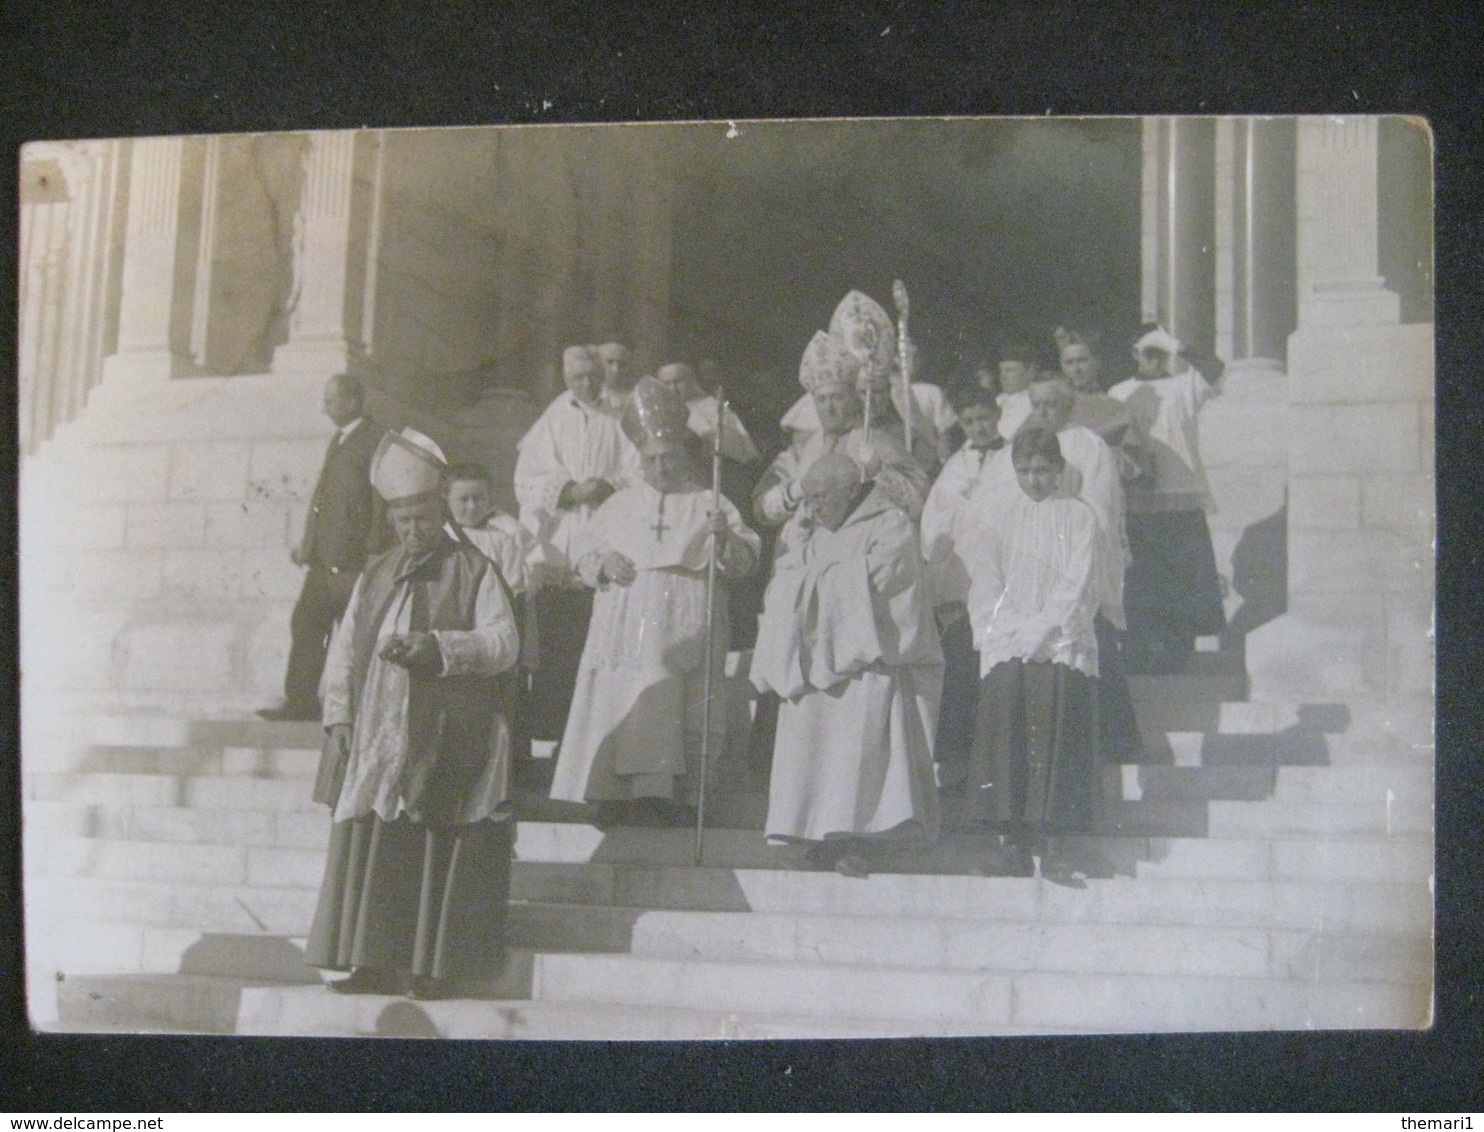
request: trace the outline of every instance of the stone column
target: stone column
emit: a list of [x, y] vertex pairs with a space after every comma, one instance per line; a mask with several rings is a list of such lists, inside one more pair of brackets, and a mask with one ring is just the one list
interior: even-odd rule
[[365, 358], [362, 326], [373, 186], [370, 170], [375, 167], [372, 140], [358, 131], [313, 132], [305, 152], [302, 198], [293, 224], [293, 282], [288, 301], [289, 339], [273, 353], [272, 372], [286, 375], [321, 376], [362, 369]]
[[[1202, 118], [1145, 119], [1145, 176], [1154, 178], [1154, 192], [1146, 192], [1144, 211], [1146, 227], [1152, 216], [1155, 238], [1145, 240], [1145, 255], [1153, 257], [1152, 271], [1146, 259], [1145, 281], [1146, 291], [1145, 311], [1180, 338], [1203, 352], [1215, 350], [1215, 120]], [[1154, 286], [1153, 304], [1148, 301], [1147, 287]]]
[[195, 375], [198, 371], [190, 355], [190, 343], [200, 204], [200, 172], [203, 138], [138, 138], [130, 144], [127, 210], [116, 352], [104, 360], [104, 380], [116, 378], [153, 380]]
[[1288, 340], [1288, 613], [1249, 637], [1248, 662], [1253, 698], [1280, 701], [1348, 700], [1356, 713], [1380, 714], [1375, 727], [1408, 745], [1427, 740], [1431, 703], [1432, 534], [1434, 507], [1432, 475], [1432, 325], [1400, 323], [1398, 297], [1384, 287], [1378, 268], [1378, 119], [1361, 117], [1315, 117], [1297, 122], [1297, 213], [1298, 327]]

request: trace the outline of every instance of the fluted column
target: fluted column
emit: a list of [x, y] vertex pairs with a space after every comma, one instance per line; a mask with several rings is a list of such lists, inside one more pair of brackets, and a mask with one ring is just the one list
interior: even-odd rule
[[322, 131], [310, 135], [305, 153], [302, 197], [293, 225], [293, 281], [288, 300], [288, 340], [274, 351], [272, 372], [284, 374], [325, 375], [361, 368], [365, 358], [363, 327], [372, 207], [378, 186], [374, 182], [374, 138], [357, 131]]
[[1295, 329], [1297, 314], [1295, 283], [1295, 141], [1293, 120], [1252, 118], [1234, 121], [1232, 346], [1230, 358], [1235, 368], [1260, 368], [1281, 372], [1286, 358], [1287, 337]]
[[198, 373], [190, 354], [190, 345], [201, 193], [200, 172], [203, 138], [137, 138], [130, 145], [128, 192], [116, 352], [104, 361], [104, 378], [163, 379]]

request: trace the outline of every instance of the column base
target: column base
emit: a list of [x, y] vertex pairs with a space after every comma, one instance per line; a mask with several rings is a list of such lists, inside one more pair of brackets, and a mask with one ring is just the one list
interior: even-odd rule
[[1336, 326], [1356, 326], [1395, 325], [1400, 323], [1400, 300], [1398, 295], [1384, 287], [1384, 281], [1378, 277], [1372, 279], [1315, 284], [1307, 293], [1300, 296], [1299, 324], [1301, 328]]

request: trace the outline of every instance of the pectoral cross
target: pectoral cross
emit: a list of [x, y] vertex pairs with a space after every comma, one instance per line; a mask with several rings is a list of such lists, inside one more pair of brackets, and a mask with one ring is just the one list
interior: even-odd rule
[[656, 535], [656, 543], [663, 542], [663, 532], [671, 528], [663, 523], [663, 517], [664, 503], [665, 497], [662, 493], [659, 499], [656, 522], [652, 528]]

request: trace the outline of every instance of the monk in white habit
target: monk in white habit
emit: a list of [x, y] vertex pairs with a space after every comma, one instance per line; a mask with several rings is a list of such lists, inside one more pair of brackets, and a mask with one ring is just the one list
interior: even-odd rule
[[617, 418], [601, 404], [604, 374], [599, 356], [587, 346], [573, 346], [563, 353], [563, 377], [567, 388], [543, 413], [518, 444], [513, 484], [522, 523], [533, 535], [537, 546], [527, 559], [542, 580], [533, 602], [542, 644], [531, 686], [530, 719], [533, 738], [557, 739], [565, 725], [579, 658], [592, 608], [592, 592], [577, 573], [575, 548], [598, 507], [619, 488], [638, 479], [638, 454], [621, 430]]
[[864, 426], [863, 403], [856, 385], [860, 362], [845, 352], [839, 342], [822, 332], [816, 332], [801, 360], [799, 379], [815, 406], [821, 426], [799, 449], [789, 448], [779, 454], [753, 490], [753, 517], [762, 527], [781, 528], [779, 546], [782, 550], [794, 542], [803, 495], [802, 480], [814, 463], [828, 453], [838, 452], [851, 458], [894, 504], [906, 512], [914, 523], [920, 514], [932, 481], [889, 431], [874, 427], [868, 436]]
[[1064, 489], [1065, 464], [1055, 432], [1031, 426], [1021, 431], [1012, 444], [1012, 461], [1021, 497], [978, 525], [966, 511], [958, 525], [959, 548], [971, 576], [968, 608], [982, 675], [975, 743], [964, 793], [966, 821], [1000, 834], [1000, 842], [985, 862], [986, 873], [1033, 876], [1038, 856], [1044, 878], [1077, 887], [1086, 885], [1057, 837], [1096, 832], [1101, 779], [1097, 718], [1098, 642], [1093, 623], [1098, 603], [1098, 553], [1104, 545], [1093, 509]]
[[357, 582], [327, 658], [323, 718], [327, 738], [313, 797], [333, 807], [329, 853], [305, 956], [310, 964], [351, 974], [330, 987], [337, 992], [449, 997], [469, 981], [497, 976], [503, 964], [502, 929], [507, 899], [514, 823], [508, 799], [509, 739], [496, 679], [518, 659], [519, 639], [509, 593], [496, 567], [470, 544], [450, 538], [442, 489], [443, 455], [432, 441], [411, 429], [384, 438], [371, 464], [371, 483], [383, 498], [400, 546], [370, 561]]
[[585, 534], [577, 569], [596, 594], [571, 712], [561, 742], [551, 792], [553, 799], [597, 803], [596, 824], [684, 825], [693, 822], [701, 746], [706, 655], [706, 575], [714, 538], [718, 562], [717, 627], [713, 635], [713, 751], [720, 751], [728, 719], [721, 671], [728, 642], [726, 584], [747, 574], [758, 562], [759, 540], [724, 496], [717, 513], [712, 491], [698, 478], [684, 400], [653, 378], [641, 378], [623, 415], [623, 427], [642, 455], [643, 480], [616, 493], [597, 511]]
[[932, 752], [943, 665], [913, 520], [878, 485], [862, 482], [861, 468], [842, 453], [831, 453], [814, 462], [802, 484], [809, 517], [803, 541], [778, 560], [766, 596], [751, 671], [754, 686], [781, 696], [765, 829], [770, 840], [810, 843], [808, 863], [858, 877], [868, 874], [872, 851], [881, 839], [937, 840], [939, 821]]

